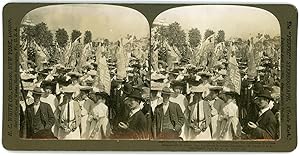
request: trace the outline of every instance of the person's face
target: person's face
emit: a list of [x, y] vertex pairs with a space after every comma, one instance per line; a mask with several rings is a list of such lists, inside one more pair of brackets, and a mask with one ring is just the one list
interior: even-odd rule
[[263, 109], [268, 107], [269, 103], [269, 102], [266, 98], [262, 97], [257, 97], [255, 100], [255, 102], [259, 109]]
[[151, 98], [152, 98], [156, 97], [158, 92], [157, 91], [153, 91], [152, 89], [151, 94]]
[[33, 94], [34, 102], [36, 103], [40, 101], [40, 99], [41, 95], [39, 94]]
[[136, 100], [132, 98], [127, 98], [129, 99], [125, 100], [125, 104], [127, 104], [130, 110], [132, 110], [138, 107], [139, 106], [139, 102]]
[[170, 97], [170, 95], [168, 94], [162, 94], [163, 102], [168, 102]]
[[47, 94], [51, 94], [52, 90], [51, 91], [51, 87], [46, 87], [45, 90], [46, 95]]
[[176, 94], [180, 94], [181, 92], [181, 88], [179, 86], [175, 86], [177, 87], [174, 87], [174, 91]]

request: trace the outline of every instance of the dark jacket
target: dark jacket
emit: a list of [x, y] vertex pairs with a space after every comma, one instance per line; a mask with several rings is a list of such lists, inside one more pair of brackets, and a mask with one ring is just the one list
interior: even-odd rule
[[[175, 103], [171, 102], [169, 102], [169, 106], [168, 109], [170, 116], [170, 120], [174, 128], [175, 132], [177, 132], [179, 137], [180, 132], [185, 120], [184, 115], [179, 105]], [[158, 138], [157, 137], [161, 131], [162, 118], [164, 114], [163, 109], [163, 104], [159, 104], [155, 109], [154, 114], [153, 126], [154, 138]]]
[[147, 129], [146, 124], [146, 120], [145, 116], [141, 110], [140, 110], [134, 114], [130, 117], [129, 118], [127, 122], [128, 124], [128, 129], [124, 130], [123, 129], [123, 133], [122, 138], [129, 139], [133, 139], [137, 140], [144, 139], [146, 138], [145, 133]]
[[40, 103], [39, 109], [37, 113], [40, 113], [40, 118], [42, 125], [37, 125], [37, 127], [44, 127], [38, 131], [39, 132], [34, 133], [33, 120], [35, 115], [34, 112], [34, 104], [28, 106], [25, 111], [26, 121], [27, 138], [52, 138], [54, 137], [51, 131], [51, 129], [55, 122], [55, 118], [52, 110], [49, 104], [48, 104], [41, 102]]
[[257, 126], [257, 128], [252, 130], [251, 133], [251, 138], [256, 139], [277, 139], [278, 124], [276, 119], [275, 116], [271, 110], [268, 110], [259, 117], [256, 122]]

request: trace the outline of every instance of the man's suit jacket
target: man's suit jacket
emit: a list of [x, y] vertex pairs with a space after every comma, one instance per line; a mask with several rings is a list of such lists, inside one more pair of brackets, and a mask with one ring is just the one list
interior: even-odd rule
[[130, 117], [129, 118], [127, 124], [128, 122], [128, 129], [124, 130], [123, 137], [129, 139], [146, 139], [145, 133], [147, 129], [146, 124], [146, 118], [144, 114], [140, 109], [139, 111], [134, 114]]
[[[55, 118], [52, 110], [49, 104], [41, 102], [40, 103], [39, 110], [41, 114], [41, 122], [44, 124], [41, 126], [45, 128], [39, 131], [47, 131], [47, 134], [49, 131], [49, 135], [50, 135], [51, 129], [55, 122]], [[25, 111], [26, 118], [27, 136], [29, 138], [33, 137], [34, 132], [33, 128], [33, 118], [35, 114], [34, 111], [34, 104], [32, 104], [27, 107]], [[44, 136], [47, 137], [51, 137], [53, 136]]]
[[[171, 102], [169, 102], [169, 106], [168, 109], [170, 117], [171, 122], [174, 128], [175, 132], [177, 132], [179, 137], [180, 132], [185, 120], [184, 115], [179, 105], [175, 103]], [[155, 109], [154, 114], [153, 127], [154, 137], [155, 139], [160, 132], [161, 132], [161, 128], [162, 120], [164, 114], [163, 109], [163, 104], [159, 104]]]
[[256, 123], [257, 124], [257, 128], [252, 130], [251, 133], [251, 137], [254, 139], [277, 139], [278, 124], [276, 119], [275, 116], [271, 110], [267, 110], [266, 112], [261, 115], [258, 119]]

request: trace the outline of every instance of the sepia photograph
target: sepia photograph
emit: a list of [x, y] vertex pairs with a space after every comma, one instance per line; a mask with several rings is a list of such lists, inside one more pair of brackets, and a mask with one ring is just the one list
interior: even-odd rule
[[119, 139], [137, 139], [142, 140], [149, 139], [150, 129], [148, 122], [147, 111], [149, 104], [150, 92], [149, 49], [150, 28], [147, 19], [139, 12], [130, 8], [112, 5], [92, 4], [67, 4], [65, 5], [54, 5], [37, 8], [27, 13], [22, 20], [20, 30], [20, 53], [19, 57], [20, 69], [20, 119], [19, 134], [21, 139], [47, 139], [70, 140], [96, 140]]
[[253, 7], [226, 5], [195, 5], [169, 9], [159, 14], [155, 19], [151, 28], [151, 98], [153, 138], [159, 140], [192, 141], [241, 141], [245, 140], [262, 141], [274, 141], [280, 139], [280, 71], [281, 41], [279, 21], [273, 14], [265, 10]]

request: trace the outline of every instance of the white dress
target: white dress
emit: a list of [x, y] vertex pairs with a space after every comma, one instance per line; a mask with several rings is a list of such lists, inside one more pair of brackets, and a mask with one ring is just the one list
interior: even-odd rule
[[88, 118], [89, 110], [90, 112], [91, 103], [87, 102], [86, 98], [85, 100], [80, 101], [79, 103], [81, 107], [81, 139], [88, 139], [89, 127]]
[[[221, 125], [221, 140], [233, 140], [233, 135], [235, 135], [231, 132], [233, 132], [237, 133], [239, 124], [238, 113], [238, 107], [235, 102], [236, 101], [231, 101], [223, 108], [224, 116], [228, 118], [228, 120], [222, 120]], [[230, 126], [231, 125], [233, 126]]]
[[[79, 126], [73, 131], [69, 132], [65, 132], [65, 130], [61, 128], [59, 128], [58, 133], [58, 139], [69, 140], [73, 140], [80, 139], [80, 130]], [[68, 104], [70, 109], [69, 114], [70, 112], [69, 117], [69, 119], [70, 121], [75, 120], [75, 113], [74, 106], [74, 102], [73, 100], [71, 101], [67, 104], [66, 105], [65, 109], [63, 110], [61, 111], [63, 111], [63, 115], [61, 116], [61, 120], [67, 120], [68, 116]]]
[[98, 102], [95, 106], [91, 108], [91, 111], [88, 118], [89, 123], [88, 126], [89, 128], [88, 139], [92, 139], [97, 140], [104, 139], [108, 137], [110, 133], [110, 130], [108, 116], [108, 107], [103, 103]]
[[[209, 140], [211, 140], [211, 132], [209, 127], [208, 126], [204, 132], [197, 133], [196, 134], [192, 128], [189, 128], [189, 139], [187, 140], [192, 141]], [[203, 100], [199, 102], [199, 114], [198, 113], [199, 119], [200, 121], [205, 119], [203, 105]], [[193, 110], [192, 109], [191, 120], [197, 120], [197, 106], [198, 106], [196, 103], [195, 106]]]

